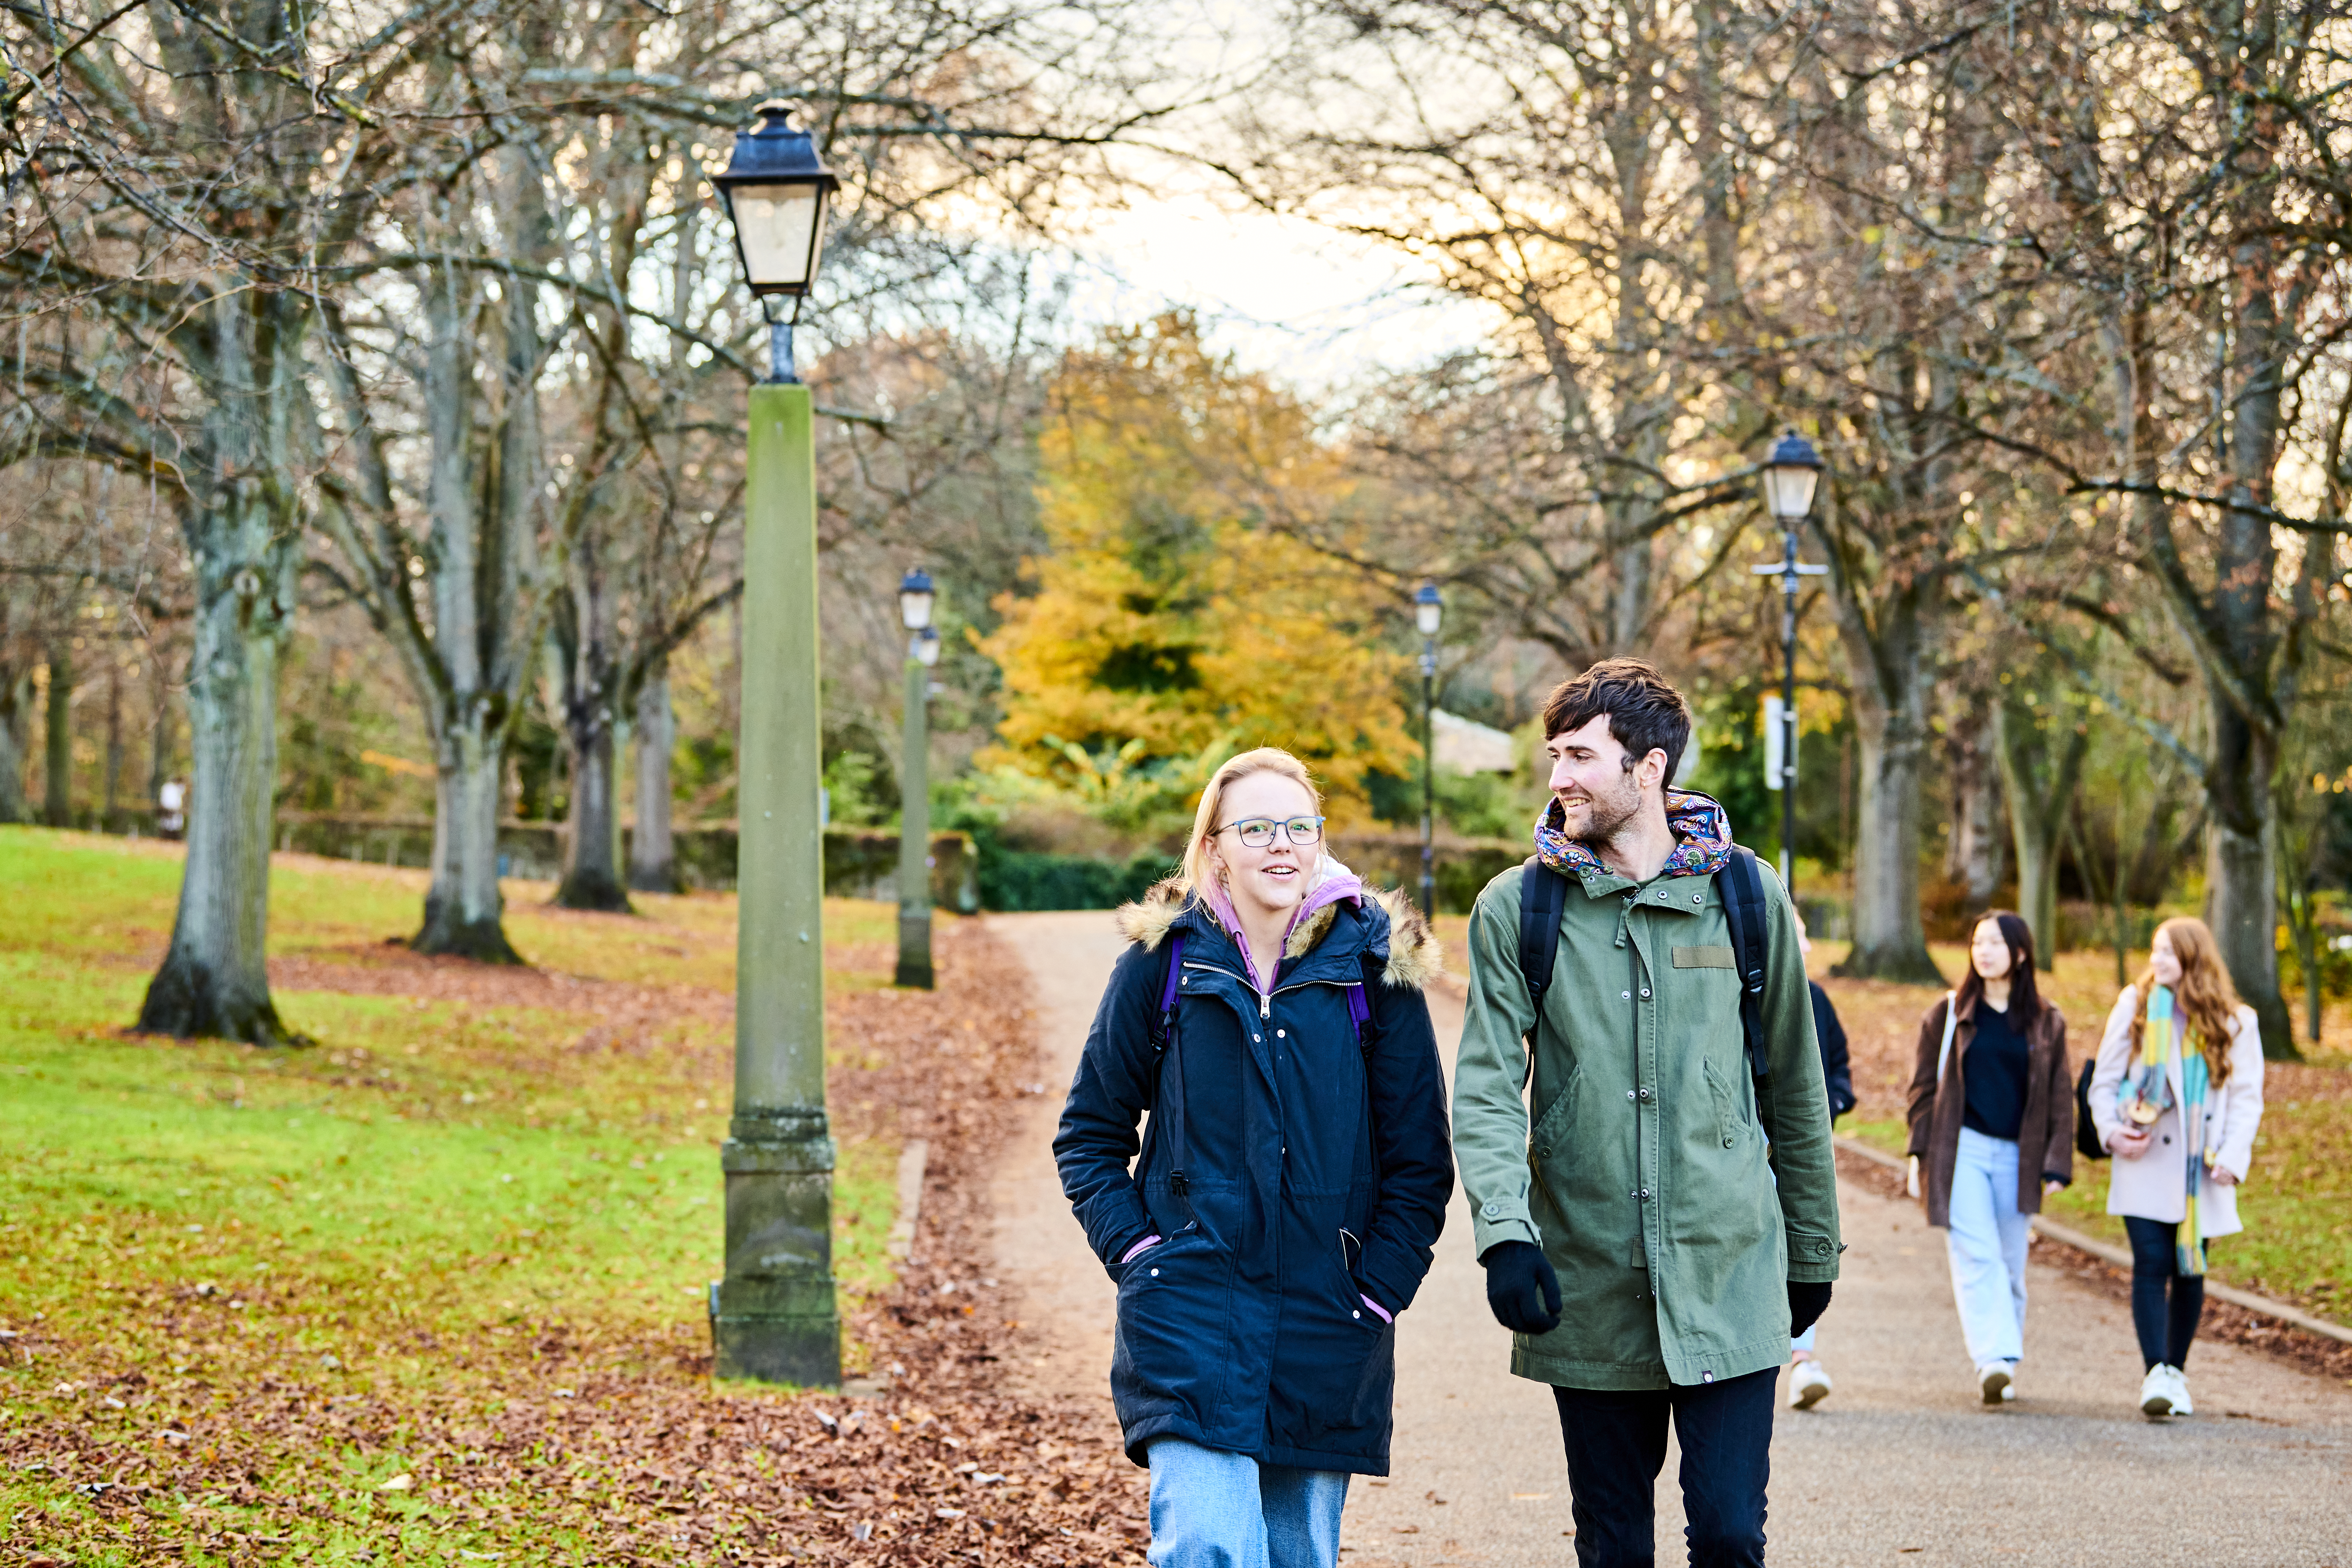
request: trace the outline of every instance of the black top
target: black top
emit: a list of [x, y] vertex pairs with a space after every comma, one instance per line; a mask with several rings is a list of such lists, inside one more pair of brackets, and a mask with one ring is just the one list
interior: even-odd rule
[[1853, 1091], [1848, 1041], [1831, 1000], [1818, 983], [1811, 983], [1811, 1005], [1832, 1119], [1853, 1110], [1857, 1103]]
[[2008, 1014], [1979, 999], [1974, 1010], [1974, 1031], [1965, 1060], [1964, 1127], [1984, 1135], [2015, 1142], [2019, 1137], [2027, 1094], [2030, 1052], [2029, 1042], [2013, 1028]]

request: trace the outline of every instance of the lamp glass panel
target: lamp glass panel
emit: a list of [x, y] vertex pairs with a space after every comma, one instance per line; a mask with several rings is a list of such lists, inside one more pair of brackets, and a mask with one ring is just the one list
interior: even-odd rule
[[1442, 622], [1442, 605], [1423, 603], [1416, 605], [1416, 626], [1423, 637], [1433, 637], [1438, 634]]
[[903, 626], [909, 630], [920, 630], [930, 623], [936, 595], [932, 592], [901, 591], [898, 596], [901, 610]]
[[739, 185], [730, 192], [730, 205], [751, 285], [755, 289], [800, 289], [807, 287], [824, 218], [822, 193], [814, 183]]
[[1768, 505], [1775, 518], [1784, 521], [1802, 518], [1809, 512], [1819, 477], [1819, 471], [1809, 467], [1777, 466], [1764, 469], [1764, 480]]
[[918, 635], [910, 640], [910, 651], [914, 658], [924, 667], [935, 667], [940, 656], [941, 641], [936, 635]]

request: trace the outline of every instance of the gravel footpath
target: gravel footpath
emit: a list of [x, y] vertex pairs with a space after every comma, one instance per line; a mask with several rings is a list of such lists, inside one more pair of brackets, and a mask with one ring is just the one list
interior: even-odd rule
[[[1778, 1564], [1985, 1563], [2352, 1568], [2352, 1390], [2254, 1351], [2201, 1342], [2189, 1367], [2199, 1415], [2155, 1425], [2136, 1413], [2139, 1366], [2126, 1306], [2058, 1268], [2033, 1264], [2019, 1404], [1990, 1412], [1979, 1404], [1951, 1302], [1941, 1239], [1911, 1206], [1848, 1182], [1842, 1194], [1848, 1253], [1820, 1347], [1837, 1388], [1815, 1412], [1780, 1414], [1775, 1437], [1769, 1558]], [[1487, 1316], [1465, 1208], [1457, 1192], [1432, 1278], [1401, 1323], [1393, 1475], [1352, 1487], [1341, 1552], [1352, 1568], [1448, 1564], [1557, 1565], [1573, 1562], [1568, 1493], [1553, 1405], [1545, 1388], [1508, 1374], [1508, 1336]], [[1027, 959], [1044, 1033], [1040, 1060], [1048, 1086], [997, 1178], [999, 1267], [1023, 1302], [1024, 1382], [1102, 1401], [1104, 1443], [1117, 1444], [1106, 1391], [1113, 1293], [1057, 1194], [1049, 1146], [1055, 1115], [1118, 943], [1106, 913], [992, 917], [992, 923]], [[1675, 1453], [1669, 1454], [1659, 1493], [1660, 1559], [1682, 1562]], [[1449, 1072], [1463, 1012], [1458, 994], [1431, 994]]]

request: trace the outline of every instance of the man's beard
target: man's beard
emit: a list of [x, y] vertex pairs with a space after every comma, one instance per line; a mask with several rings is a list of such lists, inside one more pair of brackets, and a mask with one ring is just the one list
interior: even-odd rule
[[1640, 813], [1641, 795], [1629, 773], [1623, 778], [1622, 791], [1614, 795], [1590, 795], [1587, 825], [1573, 836], [1573, 841], [1597, 848], [1611, 843], [1622, 829]]

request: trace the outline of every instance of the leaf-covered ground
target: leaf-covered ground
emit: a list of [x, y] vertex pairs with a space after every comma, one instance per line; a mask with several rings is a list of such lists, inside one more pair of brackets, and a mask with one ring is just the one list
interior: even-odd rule
[[[1012, 1333], [987, 1268], [986, 1170], [1033, 1050], [1011, 960], [977, 924], [941, 921], [939, 992], [890, 991], [887, 906], [828, 905], [830, 1100], [841, 1144], [835, 1237], [849, 1370], [878, 1393], [858, 1398], [711, 1384], [704, 1300], [720, 1264], [718, 1163], [730, 1071], [731, 900], [644, 899], [636, 919], [548, 910], [545, 888], [509, 883], [510, 932], [533, 971], [423, 961], [383, 940], [415, 926], [422, 875], [284, 857], [273, 877], [273, 979], [288, 1018], [320, 1043], [299, 1053], [135, 1038], [122, 1033], [168, 931], [179, 867], [168, 849], [22, 829], [0, 833], [0, 1563], [1097, 1563], [1133, 1558], [1141, 1544], [1141, 1488], [1097, 1411], [1000, 1393], [995, 1371]], [[886, 1253], [899, 1148], [919, 1136], [931, 1149], [914, 1265], [896, 1270]]]

